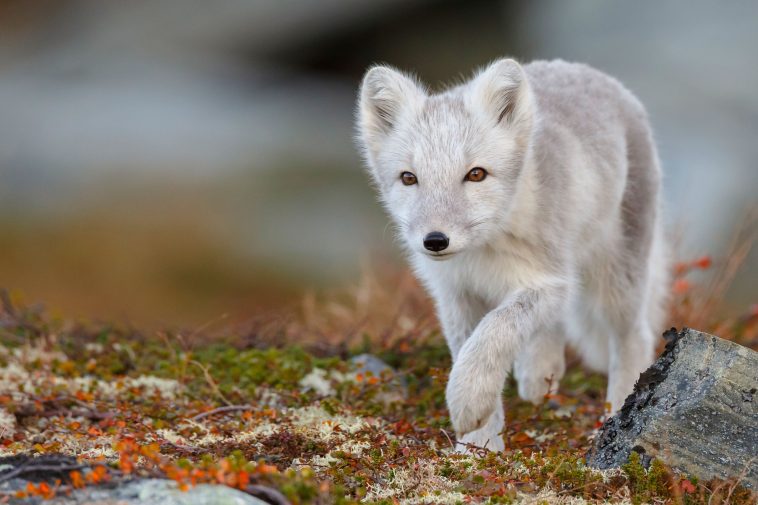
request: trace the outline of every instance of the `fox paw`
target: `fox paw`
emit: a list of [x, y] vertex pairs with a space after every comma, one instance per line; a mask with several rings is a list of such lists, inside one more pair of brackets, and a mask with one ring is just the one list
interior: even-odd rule
[[446, 396], [451, 422], [457, 435], [464, 435], [479, 429], [483, 427], [495, 410], [500, 399], [500, 388], [489, 387], [486, 378], [468, 374], [459, 367], [454, 366], [449, 379], [446, 391]]
[[502, 437], [499, 433], [495, 434], [478, 434], [483, 430], [478, 430], [463, 436], [460, 440], [456, 442], [456, 452], [464, 454], [474, 454], [481, 449], [485, 449], [492, 452], [503, 452], [506, 448]]

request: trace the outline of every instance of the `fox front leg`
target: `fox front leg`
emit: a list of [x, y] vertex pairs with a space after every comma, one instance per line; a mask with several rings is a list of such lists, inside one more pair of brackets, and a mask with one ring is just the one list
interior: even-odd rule
[[562, 305], [565, 289], [560, 285], [534, 289], [523, 289], [513, 294], [497, 308], [484, 316], [469, 339], [464, 342], [453, 365], [446, 391], [446, 398], [453, 428], [459, 437], [482, 427], [498, 406], [506, 377], [522, 344], [535, 330], [552, 322]]
[[487, 312], [482, 303], [478, 300], [458, 294], [445, 296], [443, 295], [436, 297], [437, 312], [451, 355], [453, 363], [455, 362], [464, 343], [472, 334], [477, 325]]

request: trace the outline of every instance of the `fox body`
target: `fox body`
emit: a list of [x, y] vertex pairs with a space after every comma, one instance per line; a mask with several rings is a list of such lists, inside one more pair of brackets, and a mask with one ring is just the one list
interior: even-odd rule
[[654, 359], [655, 334], [661, 329], [667, 281], [665, 248], [662, 243], [660, 201], [661, 172], [646, 113], [639, 101], [616, 80], [583, 64], [538, 61], [523, 66], [509, 58], [492, 63], [465, 83], [433, 95], [415, 79], [388, 66], [374, 66], [364, 75], [357, 106], [357, 129], [365, 160], [384, 206], [397, 227], [415, 272], [432, 297], [453, 359], [446, 395], [451, 421], [461, 444], [501, 450], [504, 413], [501, 394], [508, 371], [513, 370], [521, 398], [540, 402], [564, 374], [564, 344], [572, 344], [590, 368], [608, 374], [607, 399], [616, 411], [630, 392], [638, 376]]

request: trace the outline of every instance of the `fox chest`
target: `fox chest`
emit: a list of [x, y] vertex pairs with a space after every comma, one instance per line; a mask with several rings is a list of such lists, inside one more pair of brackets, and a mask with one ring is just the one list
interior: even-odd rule
[[453, 295], [474, 298], [490, 310], [500, 305], [515, 291], [538, 286], [546, 276], [544, 266], [519, 254], [510, 254], [506, 253], [470, 255], [441, 262], [434, 262], [419, 271], [434, 296]]

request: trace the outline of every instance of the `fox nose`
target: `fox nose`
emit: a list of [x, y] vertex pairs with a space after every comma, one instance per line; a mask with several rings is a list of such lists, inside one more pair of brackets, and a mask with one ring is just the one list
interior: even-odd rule
[[423, 241], [424, 246], [427, 250], [435, 252], [441, 251], [447, 248], [449, 244], [449, 239], [444, 233], [437, 231], [433, 231], [426, 235]]

